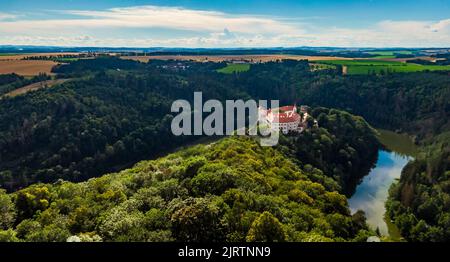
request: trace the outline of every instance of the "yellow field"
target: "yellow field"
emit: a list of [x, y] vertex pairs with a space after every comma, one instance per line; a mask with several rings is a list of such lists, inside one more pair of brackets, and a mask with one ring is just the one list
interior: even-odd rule
[[32, 76], [37, 75], [40, 73], [52, 74], [51, 71], [52, 67], [58, 64], [57, 62], [46, 60], [0, 60], [0, 74], [4, 74], [15, 73], [19, 75], [28, 76]]
[[70, 52], [62, 52], [60, 53], [32, 53], [22, 54], [4, 55], [0, 55], [0, 61], [5, 60], [20, 60], [27, 57], [40, 56], [49, 56], [68, 55], [77, 55], [80, 53]]

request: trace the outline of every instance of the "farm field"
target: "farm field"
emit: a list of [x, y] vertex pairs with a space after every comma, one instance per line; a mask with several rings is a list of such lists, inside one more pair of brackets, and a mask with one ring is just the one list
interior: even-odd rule
[[62, 52], [60, 53], [22, 53], [18, 54], [8, 53], [0, 53], [0, 61], [3, 60], [20, 60], [27, 57], [38, 56], [48, 56], [67, 55], [77, 55], [80, 53], [74, 52]]
[[412, 51], [402, 50], [398, 51], [394, 50], [392, 51], [373, 51], [367, 52], [367, 53], [375, 55], [379, 55], [383, 56], [399, 54], [407, 55], [412, 54]]
[[19, 54], [13, 53], [0, 53], [0, 57], [9, 56], [14, 56]]
[[401, 73], [408, 72], [416, 72], [428, 70], [431, 71], [450, 71], [450, 66], [432, 65], [421, 65], [417, 64], [394, 61], [372, 60], [354, 60], [350, 61], [346, 60], [340, 60], [328, 61], [322, 60], [324, 61], [318, 61], [318, 63], [328, 64], [335, 65], [339, 65], [343, 66], [344, 73], [349, 74], [367, 74], [371, 73], [392, 72], [397, 72]]
[[13, 97], [19, 95], [24, 94], [31, 91], [37, 90], [42, 88], [51, 87], [58, 84], [61, 84], [71, 79], [55, 79], [53, 80], [48, 80], [31, 84], [14, 90], [4, 95], [4, 96]]
[[217, 70], [217, 72], [227, 74], [237, 73], [242, 72], [248, 71], [250, 68], [250, 64], [229, 64], [225, 67]]
[[15, 73], [19, 75], [28, 76], [32, 76], [37, 75], [40, 73], [52, 74], [51, 70], [53, 66], [57, 65], [57, 63], [53, 61], [45, 60], [0, 60], [0, 74], [6, 74]]
[[201, 55], [196, 56], [194, 55], [173, 55], [151, 56], [121, 56], [122, 59], [128, 59], [143, 62], [147, 62], [152, 59], [155, 60], [180, 60], [184, 61], [189, 60], [200, 62], [209, 62], [207, 61], [215, 62], [232, 61], [239, 60], [243, 60], [251, 62], [267, 62], [286, 59], [301, 60], [307, 60], [311, 61], [324, 60], [328, 61], [331, 60], [352, 60], [352, 58], [337, 57], [329, 56], [310, 56], [288, 55], [271, 55], [208, 55], [207, 56]]
[[396, 51], [397, 50], [394, 50], [390, 51], [371, 51], [366, 53], [373, 55], [377, 55], [378, 56], [372, 58], [375, 59], [395, 59], [397, 54], [406, 55], [410, 55], [414, 53], [411, 51], [406, 50], [402, 50]]
[[[406, 58], [376, 58], [374, 59], [385, 61], [391, 61], [402, 62], [406, 62], [412, 60], [418, 60], [416, 59], [424, 60], [428, 61], [433, 62], [440, 60], [445, 60], [445, 58], [439, 58], [428, 56], [416, 56], [418, 57]], [[368, 60], [372, 60], [375, 58], [372, 58]]]
[[82, 59], [90, 59], [88, 58], [58, 58], [54, 59], [54, 61], [64, 63], [72, 62]]

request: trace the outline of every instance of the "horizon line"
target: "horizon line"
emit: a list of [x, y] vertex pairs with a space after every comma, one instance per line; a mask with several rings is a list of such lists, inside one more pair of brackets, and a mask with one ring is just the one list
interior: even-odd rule
[[22, 45], [0, 44], [0, 48], [11, 47], [19, 47], [52, 48], [94, 48], [129, 49], [188, 49], [226, 49], [230, 50], [243, 49], [291, 49], [314, 48], [319, 48], [352, 49], [420, 49], [450, 49], [450, 46], [441, 47], [435, 46], [410, 47], [402, 46], [383, 47], [363, 46], [356, 47], [344, 46], [278, 46], [256, 47], [241, 46], [237, 47], [183, 47], [161, 46], [150, 46], [146, 47], [132, 46], [128, 47], [124, 46], [89, 46], [61, 45]]

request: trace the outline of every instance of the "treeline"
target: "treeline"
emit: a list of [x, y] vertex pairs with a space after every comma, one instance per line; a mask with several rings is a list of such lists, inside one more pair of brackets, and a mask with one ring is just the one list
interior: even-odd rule
[[132, 168], [79, 183], [59, 181], [53, 184], [36, 184], [11, 194], [0, 191], [0, 202], [2, 209], [0, 220], [0, 241], [150, 241], [227, 242], [294, 241], [364, 241], [375, 232], [368, 230], [363, 212], [350, 215], [345, 196], [335, 191], [337, 184], [331, 182], [324, 185], [315, 181], [327, 180], [322, 171], [309, 165], [300, 168], [283, 154], [274, 148], [260, 146], [254, 139], [246, 137], [231, 137], [210, 144], [191, 147], [157, 160], [141, 162]]
[[61, 64], [53, 67], [52, 72], [54, 73], [58, 73], [59, 77], [63, 78], [72, 77], [79, 77], [94, 72], [102, 72], [106, 70], [114, 70], [118, 71], [123, 70], [133, 70], [144, 69], [145, 65], [136, 61], [117, 58], [118, 57], [105, 56], [101, 56], [95, 59], [82, 59], [74, 61], [69, 64]]
[[24, 79], [23, 77], [13, 73], [14, 74], [1, 74], [0, 77], [0, 85], [4, 85], [12, 83], [16, 81]]
[[73, 59], [86, 58], [94, 57], [98, 55], [97, 54], [88, 52], [89, 53], [69, 54], [64, 54], [42, 55], [26, 56], [21, 59], [24, 60], [42, 60], [61, 61], [69, 61]]

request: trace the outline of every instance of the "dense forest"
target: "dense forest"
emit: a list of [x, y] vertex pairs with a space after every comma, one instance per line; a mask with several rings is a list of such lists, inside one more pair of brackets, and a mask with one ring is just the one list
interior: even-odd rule
[[[112, 64], [116, 68], [122, 64], [115, 64], [105, 57], [94, 62], [90, 60], [84, 68], [93, 75], [58, 87], [30, 93], [24, 96], [5, 98], [0, 101], [0, 182], [4, 188], [11, 189], [39, 181], [48, 182], [61, 178], [66, 180], [79, 181], [111, 171], [118, 170], [139, 160], [154, 157], [193, 139], [195, 137], [176, 137], [171, 134], [170, 127], [171, 120], [170, 107], [173, 100], [180, 98], [192, 99], [193, 90], [203, 90], [204, 97], [221, 97], [226, 98], [239, 97], [239, 93], [228, 90], [218, 81], [204, 84], [193, 75], [192, 79], [176, 75], [172, 72], [165, 73], [156, 67], [129, 72], [116, 70], [106, 71]], [[131, 63], [137, 68], [145, 67], [137, 62], [125, 61], [123, 68], [129, 68]], [[96, 72], [89, 71], [93, 63], [103, 65], [98, 67]], [[78, 63], [74, 63], [72, 74], [77, 74]]]
[[[338, 70], [329, 69], [318, 72], [308, 72], [304, 64], [290, 61], [252, 67], [248, 74], [241, 74], [235, 77], [248, 82], [245, 89], [253, 96], [266, 98], [279, 97], [284, 102], [296, 101], [313, 106], [323, 106], [342, 109], [364, 117], [368, 122], [377, 127], [408, 133], [421, 148], [422, 153], [404, 169], [400, 181], [391, 191], [391, 199], [387, 204], [389, 216], [398, 227], [405, 238], [411, 241], [448, 241], [450, 237], [450, 201], [448, 184], [450, 183], [449, 169], [450, 165], [450, 138], [448, 134], [450, 127], [450, 75], [446, 72], [428, 72], [401, 74], [385, 74], [362, 76], [342, 76]], [[327, 162], [339, 161], [336, 152]], [[314, 156], [310, 158], [318, 160], [321, 156]], [[302, 154], [302, 158], [307, 158], [309, 154]], [[275, 73], [267, 77], [268, 72]]]
[[27, 78], [13, 73], [11, 74], [4, 74], [0, 75], [0, 97], [9, 92], [21, 87], [34, 83], [50, 79], [50, 76], [49, 76], [45, 74], [40, 74], [36, 76]]
[[329, 69], [311, 72], [307, 62], [297, 61], [284, 61], [280, 63], [268, 63], [253, 65], [248, 72], [235, 75], [233, 84], [238, 85], [253, 97], [265, 99], [279, 99], [282, 104], [295, 102], [312, 106], [321, 106], [342, 109], [354, 114], [363, 116], [368, 122], [377, 127], [405, 132], [418, 136], [417, 141], [450, 129], [450, 98], [450, 78], [448, 72], [422, 72], [375, 75], [343, 76], [339, 69]]
[[[237, 241], [362, 241], [375, 233], [367, 228], [363, 211], [350, 215], [345, 196], [339, 193], [340, 187], [339, 182], [305, 160], [298, 166], [296, 157], [289, 152], [298, 146], [261, 147], [254, 138], [240, 136], [226, 138], [207, 144], [190, 147], [156, 160], [140, 162], [132, 168], [79, 183], [68, 182], [60, 180], [52, 184], [36, 184], [11, 194], [0, 191], [0, 201], [2, 209], [0, 220], [0, 241], [109, 241], [194, 241], [198, 242]], [[363, 133], [370, 128], [366, 123], [343, 112], [321, 109], [322, 116], [329, 119], [328, 130], [322, 127], [311, 130], [330, 143], [350, 143], [354, 140], [365, 142], [366, 138], [376, 140], [373, 133]], [[353, 132], [354, 136], [332, 133], [345, 125], [351, 125], [360, 130]], [[307, 140], [305, 144], [318, 154], [321, 150], [315, 140]], [[363, 148], [356, 148], [351, 157], [355, 159], [363, 158], [366, 153]], [[347, 166], [328, 164], [327, 168], [331, 168], [343, 174]], [[347, 120], [333, 122], [333, 117]]]
[[390, 190], [390, 198], [387, 204], [388, 215], [394, 222], [401, 231], [403, 236], [410, 241], [450, 241], [450, 132], [445, 132], [426, 142], [426, 146], [422, 150], [422, 156], [412, 161], [403, 169], [400, 181], [392, 186]]
[[[446, 132], [450, 131], [450, 78], [447, 72], [388, 73], [343, 77], [340, 68], [311, 71], [307, 61], [286, 60], [252, 65], [248, 71], [232, 74], [221, 74], [216, 71], [226, 63], [204, 63], [169, 61], [154, 61], [144, 63], [107, 56], [75, 61], [53, 68], [58, 77], [74, 80], [49, 89], [44, 89], [20, 96], [0, 99], [0, 186], [10, 191], [38, 182], [54, 182], [59, 180], [80, 181], [126, 168], [140, 160], [155, 158], [194, 140], [199, 137], [174, 137], [169, 130], [172, 117], [170, 106], [174, 99], [192, 99], [193, 91], [202, 91], [204, 99], [279, 99], [281, 104], [306, 104], [316, 108], [312, 113], [319, 122], [321, 128], [309, 131], [298, 137], [284, 137], [280, 150], [305, 172], [309, 172], [309, 178], [331, 190], [350, 195], [355, 184], [373, 162], [377, 143], [372, 137], [373, 130], [357, 117], [335, 110], [317, 107], [337, 108], [361, 116], [374, 126], [410, 134], [422, 148], [422, 153], [405, 168], [399, 182], [391, 191], [391, 198], [388, 204], [389, 215], [407, 239], [415, 241], [448, 239], [449, 202], [448, 194], [449, 138]], [[0, 87], [9, 90], [13, 84], [28, 80], [17, 76], [0, 76]], [[316, 178], [307, 170], [311, 166], [322, 173]], [[283, 225], [282, 218], [274, 215]], [[354, 140], [359, 135], [362, 140]], [[367, 154], [354, 153], [363, 151]]]
[[[354, 193], [354, 189], [362, 177], [367, 174], [374, 163], [378, 153], [379, 143], [376, 138], [375, 131], [366, 123], [364, 119], [336, 109], [316, 108], [310, 114], [317, 119], [320, 128], [308, 129], [299, 136], [288, 136], [283, 139], [281, 143], [292, 150], [292, 154], [300, 166], [308, 165], [312, 165], [322, 170], [327, 177], [330, 177], [339, 184], [338, 191], [350, 196]], [[319, 181], [324, 185], [328, 181]]]

